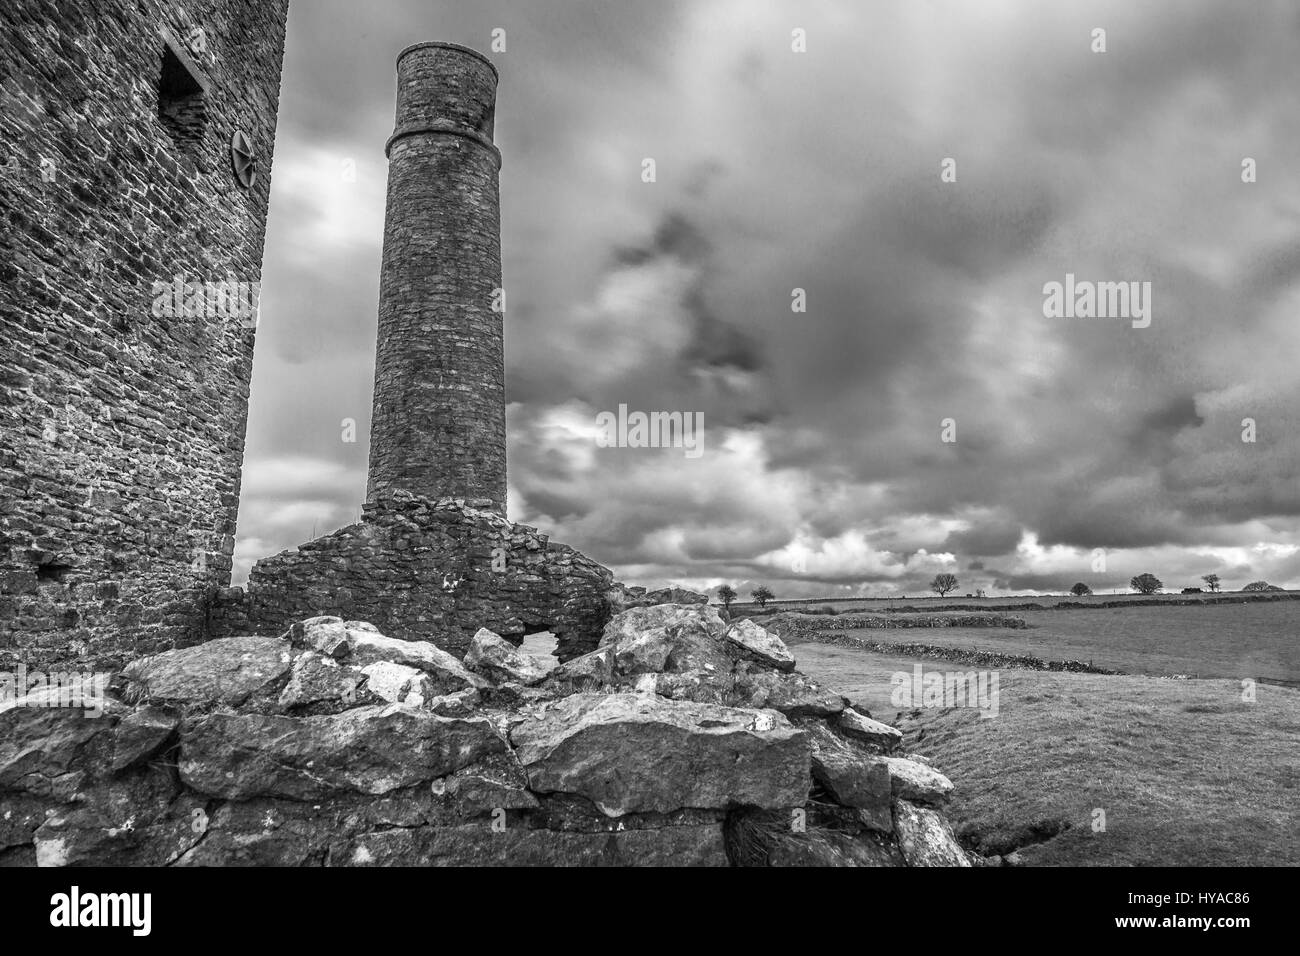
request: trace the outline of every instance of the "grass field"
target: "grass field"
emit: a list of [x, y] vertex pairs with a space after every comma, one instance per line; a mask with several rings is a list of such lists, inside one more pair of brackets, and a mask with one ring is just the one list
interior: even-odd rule
[[[1152, 595], [1125, 593], [1101, 593], [1080, 597], [1069, 595], [1035, 595], [976, 598], [954, 593], [942, 598], [932, 594], [923, 594], [884, 598], [824, 598], [794, 601], [770, 600], [765, 607], [769, 609], [798, 611], [829, 605], [842, 614], [856, 611], [880, 613], [903, 607], [916, 607], [929, 612], [955, 607], [978, 607], [989, 610], [1029, 604], [1036, 604], [1049, 608], [1064, 604], [1102, 605], [1110, 602], [1135, 603], [1154, 600], [1198, 605], [1221, 600], [1276, 603], [1298, 600], [1295, 592], [1232, 592], [1189, 594], [1163, 592]], [[750, 602], [734, 602], [731, 606], [734, 612], [747, 613], [758, 606]]]
[[[1243, 702], [1240, 684], [1229, 680], [1187, 680], [1001, 670], [998, 716], [986, 720], [969, 708], [927, 709], [900, 716], [889, 700], [891, 674], [911, 670], [916, 660], [806, 642], [792, 647], [801, 670], [843, 693], [905, 732], [905, 749], [931, 757], [958, 788], [949, 812], [962, 839], [986, 854], [1016, 852], [1028, 865], [1300, 865], [1300, 691], [1259, 684], [1255, 703]], [[959, 669], [956, 665], [927, 661], [925, 671]], [[1094, 831], [1097, 810], [1105, 812], [1105, 831]], [[920, 633], [872, 631], [876, 640], [889, 633]]]
[[1048, 660], [1081, 660], [1108, 669], [1134, 674], [1267, 679], [1278, 681], [1300, 681], [1300, 600], [1271, 603], [1013, 612], [1028, 623], [1029, 629], [978, 628], [873, 629], [836, 632], [887, 642], [917, 641], [940, 646], [1029, 655]]
[[[830, 633], [889, 643], [917, 643], [1057, 660], [1082, 660], [1127, 674], [1114, 676], [1000, 668], [997, 715], [986, 720], [967, 707], [900, 709], [890, 701], [895, 673], [971, 671], [968, 665], [791, 639], [799, 670], [848, 696], [859, 707], [905, 732], [904, 749], [930, 757], [957, 787], [949, 814], [965, 844], [987, 855], [1015, 853], [1025, 865], [1179, 866], [1228, 865], [1300, 865], [1300, 689], [1259, 683], [1252, 703], [1243, 700], [1241, 678], [1300, 680], [1300, 602], [1286, 601], [1201, 606], [1192, 595], [1188, 605], [1006, 612], [1029, 623], [1029, 629], [975, 628], [837, 629]], [[844, 608], [836, 617], [801, 617], [815, 624], [846, 624]], [[857, 602], [875, 616], [892, 613], [879, 602]], [[554, 644], [535, 637], [528, 649], [544, 653]], [[927, 613], [967, 600], [924, 603]], [[979, 602], [990, 611], [1024, 599]], [[1167, 679], [1174, 674], [1199, 675], [1204, 679]]]

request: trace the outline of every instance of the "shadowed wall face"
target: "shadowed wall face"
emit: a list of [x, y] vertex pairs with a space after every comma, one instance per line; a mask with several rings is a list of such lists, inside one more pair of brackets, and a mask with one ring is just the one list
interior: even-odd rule
[[368, 483], [369, 501], [399, 490], [431, 498], [452, 497], [479, 501], [504, 514], [506, 487], [505, 409], [498, 176], [501, 157], [492, 142], [497, 76], [494, 67], [476, 52], [452, 45], [428, 43], [409, 48], [398, 57], [397, 123], [387, 148], [390, 161], [380, 294], [373, 418]]
[[[0, 23], [0, 419], [0, 670], [74, 660], [102, 668], [202, 637], [208, 603], [230, 580], [283, 49], [288, 0], [187, 0], [183, 7], [160, 0], [10, 0]], [[237, 131], [248, 151], [238, 175], [230, 145]]]

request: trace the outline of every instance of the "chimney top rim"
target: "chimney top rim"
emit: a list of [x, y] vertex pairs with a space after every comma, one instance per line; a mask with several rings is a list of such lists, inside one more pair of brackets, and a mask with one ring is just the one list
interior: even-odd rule
[[470, 47], [458, 43], [443, 41], [422, 41], [405, 47], [398, 55], [396, 59], [396, 65], [400, 68], [401, 60], [408, 54], [418, 49], [437, 48], [452, 50], [467, 54], [480, 60], [492, 70], [494, 76], [499, 82], [499, 72], [495, 64], [483, 53]]

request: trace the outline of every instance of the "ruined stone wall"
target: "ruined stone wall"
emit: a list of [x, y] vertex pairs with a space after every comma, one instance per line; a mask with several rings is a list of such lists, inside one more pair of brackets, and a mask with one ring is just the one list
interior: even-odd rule
[[[157, 314], [154, 282], [259, 282], [288, 0], [188, 0], [182, 7], [153, 0], [7, 0], [0, 28], [0, 485], [0, 667], [20, 659], [39, 666], [73, 655], [108, 664], [200, 635], [205, 594], [229, 584], [254, 337], [253, 317], [184, 295], [199, 315]], [[256, 179], [248, 189], [236, 182], [229, 143], [238, 128], [254, 147]]]
[[530, 527], [514, 524], [486, 508], [487, 501], [430, 500], [399, 493], [364, 506], [362, 521], [256, 563], [246, 589], [224, 591], [213, 609], [212, 636], [281, 635], [293, 621], [324, 614], [371, 622], [392, 638], [429, 641], [458, 656], [463, 655], [473, 634], [482, 626], [516, 641], [528, 633], [551, 631], [559, 640], [558, 656], [565, 659], [594, 649], [610, 609], [606, 596], [612, 582], [611, 572], [568, 546], [549, 541], [547, 536]]
[[797, 671], [794, 657], [778, 637], [747, 621], [729, 625], [705, 605], [660, 605], [630, 610], [609, 621], [599, 649], [550, 670], [488, 630], [477, 632], [463, 663], [425, 642], [392, 640], [369, 624], [322, 617], [294, 623], [283, 637], [233, 637], [136, 660], [91, 698], [78, 687], [40, 688], [0, 705], [0, 865], [525, 866], [965, 866], [994, 863], [962, 849], [944, 813], [954, 785], [923, 756], [903, 750], [903, 735]]
[[410, 47], [398, 57], [397, 124], [387, 150], [390, 161], [381, 281], [368, 491], [371, 500], [397, 489], [428, 497], [486, 498], [493, 510], [504, 514], [506, 487], [505, 400], [501, 274], [498, 174], [501, 156], [492, 142], [497, 75], [493, 65], [475, 51], [449, 44], [425, 43]]

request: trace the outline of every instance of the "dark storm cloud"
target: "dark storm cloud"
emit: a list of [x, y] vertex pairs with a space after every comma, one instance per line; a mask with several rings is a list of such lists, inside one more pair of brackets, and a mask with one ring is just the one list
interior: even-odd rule
[[1199, 427], [1205, 420], [1197, 413], [1194, 395], [1188, 395], [1176, 398], [1162, 406], [1142, 414], [1127, 437], [1132, 451], [1137, 454], [1155, 445], [1170, 444], [1181, 429]]
[[[1289, 80], [1300, 57], [1300, 12], [1290, 3], [859, 4], [389, 3], [378, 9], [332, 0], [292, 8], [241, 521], [240, 561], [298, 542], [313, 522], [352, 520], [364, 481], [385, 170], [381, 147], [393, 124], [393, 57], [407, 43], [439, 37], [487, 50], [492, 28], [507, 30], [499, 105], [512, 513], [645, 582], [763, 581], [792, 596], [848, 587], [918, 594], [938, 570], [960, 571], [963, 587], [1068, 588], [1096, 548], [1108, 549], [1116, 588], [1140, 570], [1300, 578], [1290, 541], [1299, 517], [1296, 350], [1300, 348], [1300, 170], [1300, 89]], [[693, 462], [670, 450], [594, 449], [594, 415], [619, 406], [703, 413], [706, 454]], [[1153, 323], [1043, 317], [1043, 283], [1078, 278], [1153, 283]], [[808, 29], [808, 53], [790, 53], [791, 27]], [[1107, 29], [1108, 53], [1091, 53], [1091, 30]], [[1241, 183], [1241, 160], [1258, 161], [1258, 183]], [[943, 158], [957, 159], [957, 183], [939, 181]], [[658, 182], [640, 181], [642, 158], [656, 158]], [[1257, 421], [1258, 441], [1242, 442], [1243, 417]], [[807, 312], [791, 312], [793, 289], [805, 290]], [[356, 182], [340, 182], [338, 168], [354, 159]], [[341, 440], [346, 418], [357, 421], [358, 441]], [[944, 420], [955, 420], [956, 443], [940, 440]]]
[[967, 555], [977, 555], [994, 557], [1012, 552], [1020, 542], [1024, 530], [1016, 520], [995, 519], [987, 522], [976, 521], [969, 529], [950, 533], [943, 544], [944, 550]]

